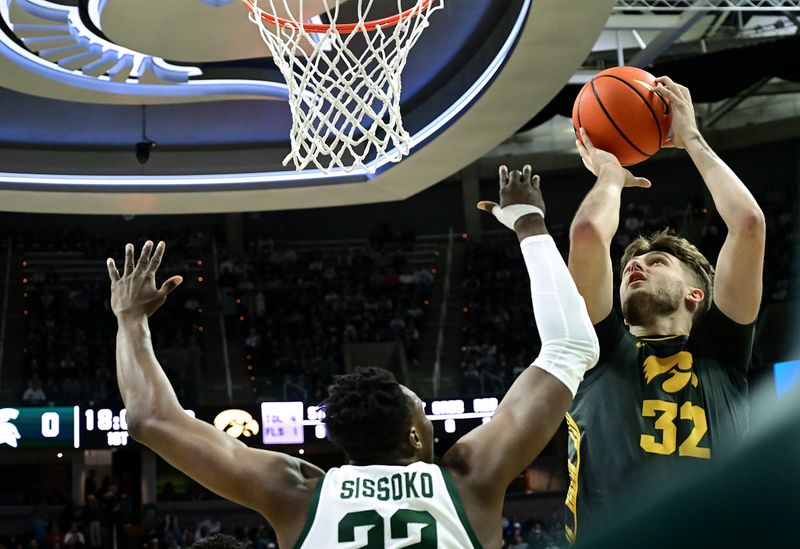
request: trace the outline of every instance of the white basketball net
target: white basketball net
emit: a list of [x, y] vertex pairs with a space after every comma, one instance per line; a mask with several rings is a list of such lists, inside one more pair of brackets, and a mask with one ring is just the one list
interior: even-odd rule
[[[325, 33], [309, 33], [300, 23], [306, 21], [301, 0], [299, 12], [283, 17], [291, 23], [267, 23], [260, 14], [283, 14], [292, 13], [287, 0], [244, 0], [252, 9], [250, 20], [258, 26], [262, 37], [284, 77], [289, 89], [289, 102], [292, 114], [291, 153], [283, 160], [283, 166], [293, 162], [296, 170], [302, 170], [311, 164], [326, 173], [338, 167], [349, 173], [360, 168], [375, 173], [377, 160], [399, 161], [408, 155], [413, 144], [410, 134], [404, 129], [400, 109], [401, 75], [410, 51], [428, 25], [430, 14], [444, 7], [444, 0], [418, 0], [412, 16], [404, 18], [394, 26], [366, 30], [365, 24], [375, 0], [349, 0], [358, 6], [358, 21], [345, 21], [338, 24], [356, 23], [356, 31], [346, 34], [337, 30], [340, 0], [323, 0], [330, 27]], [[396, 0], [399, 14], [404, 11], [401, 0]]]

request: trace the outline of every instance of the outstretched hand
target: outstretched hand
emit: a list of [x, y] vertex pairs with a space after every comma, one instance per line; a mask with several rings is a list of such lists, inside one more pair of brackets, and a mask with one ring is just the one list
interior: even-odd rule
[[529, 164], [524, 166], [522, 172], [518, 170], [509, 171], [507, 166], [503, 165], [499, 169], [499, 204], [492, 201], [481, 201], [476, 205], [481, 210], [492, 213], [495, 207], [505, 208], [507, 206], [515, 204], [527, 204], [535, 206], [545, 212], [545, 206], [540, 187], [540, 176], [532, 174], [532, 168]]
[[633, 187], [648, 188], [652, 185], [648, 179], [634, 176], [630, 171], [622, 166], [616, 156], [609, 152], [599, 149], [594, 146], [585, 129], [580, 127], [579, 133], [580, 139], [575, 140], [578, 151], [585, 166], [593, 175], [598, 176], [603, 168], [609, 167], [613, 169], [619, 169], [624, 176], [624, 187]]
[[111, 308], [118, 319], [124, 317], [134, 317], [144, 315], [150, 316], [158, 310], [165, 302], [167, 297], [183, 280], [181, 276], [174, 276], [165, 281], [160, 288], [156, 288], [155, 278], [156, 272], [161, 262], [165, 249], [164, 241], [159, 242], [153, 254], [153, 242], [148, 240], [143, 247], [138, 261], [134, 266], [134, 244], [126, 244], [124, 270], [121, 277], [112, 258], [107, 259], [107, 266], [111, 284]]

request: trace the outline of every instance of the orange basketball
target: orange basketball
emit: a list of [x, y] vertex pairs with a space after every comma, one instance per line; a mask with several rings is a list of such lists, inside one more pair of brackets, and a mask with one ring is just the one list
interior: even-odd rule
[[646, 71], [633, 67], [622, 66], [604, 70], [593, 77], [579, 92], [573, 108], [573, 125], [576, 131], [581, 127], [586, 130], [594, 146], [614, 154], [623, 166], [629, 166], [643, 161], [658, 152], [667, 139], [671, 124], [671, 106], [668, 99], [655, 92], [655, 77]]

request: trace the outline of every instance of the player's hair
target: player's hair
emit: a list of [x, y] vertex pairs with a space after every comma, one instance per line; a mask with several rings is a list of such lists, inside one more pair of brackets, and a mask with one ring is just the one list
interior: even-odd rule
[[208, 536], [195, 542], [191, 545], [191, 549], [244, 549], [245, 545], [234, 537], [229, 535], [219, 533], [209, 536]]
[[679, 236], [669, 227], [646, 236], [641, 235], [627, 246], [621, 260], [621, 269], [624, 269], [630, 260], [637, 256], [656, 251], [668, 253], [681, 261], [682, 265], [686, 267], [691, 275], [696, 286], [704, 292], [704, 299], [694, 316], [695, 321], [699, 320], [710, 308], [712, 302], [714, 277], [715, 273], [714, 268], [702, 253], [686, 239]]
[[411, 402], [392, 373], [384, 369], [373, 367], [358, 367], [350, 374], [338, 376], [329, 387], [327, 400], [321, 405], [326, 414], [323, 420], [326, 426], [329, 440], [345, 451], [353, 461], [368, 461], [373, 456], [380, 456], [390, 453], [398, 448], [409, 426], [411, 417]]

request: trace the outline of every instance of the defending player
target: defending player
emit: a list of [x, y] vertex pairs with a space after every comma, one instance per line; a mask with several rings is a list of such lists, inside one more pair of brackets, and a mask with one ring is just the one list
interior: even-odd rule
[[751, 355], [755, 321], [761, 300], [765, 236], [765, 218], [753, 197], [733, 171], [713, 152], [698, 131], [689, 90], [662, 76], [657, 89], [671, 100], [673, 111], [673, 146], [686, 150], [700, 173], [728, 230], [715, 270], [691, 243], [664, 231], [635, 240], [626, 249], [621, 261], [620, 297], [623, 317], [612, 310], [613, 288], [610, 246], [618, 227], [621, 191], [627, 187], [650, 187], [650, 183], [623, 168], [613, 155], [595, 148], [584, 131], [578, 148], [585, 165], [598, 179], [571, 223], [569, 268], [585, 301], [601, 345], [600, 361], [582, 385], [568, 415], [571, 484], [567, 498], [567, 536], [573, 540], [580, 531], [609, 522], [631, 503], [628, 494], [639, 481], [660, 475], [667, 484], [679, 476], [691, 476], [739, 441], [748, 424], [747, 373]]
[[509, 390], [491, 421], [466, 434], [443, 456], [441, 467], [434, 465], [433, 430], [418, 397], [383, 370], [371, 368], [340, 377], [330, 388], [326, 421], [330, 439], [346, 451], [352, 464], [325, 473], [310, 463], [282, 453], [252, 449], [210, 425], [185, 415], [152, 349], [147, 317], [157, 310], [182, 280], [172, 276], [157, 290], [154, 278], [166, 246], [147, 241], [135, 266], [133, 244], [126, 245], [124, 274], [120, 276], [111, 258], [107, 264], [112, 284], [112, 308], [118, 320], [117, 371], [131, 435], [206, 487], [224, 497], [262, 513], [274, 527], [281, 547], [328, 548], [342, 546], [378, 549], [389, 546], [453, 549], [502, 546], [501, 515], [506, 487], [542, 450], [558, 427], [586, 370], [596, 363], [599, 347], [583, 302], [544, 223], [544, 205], [537, 177], [527, 165], [522, 173], [500, 168], [500, 205], [488, 202], [478, 204], [517, 232], [530, 277], [533, 305], [542, 342], [541, 353]]

